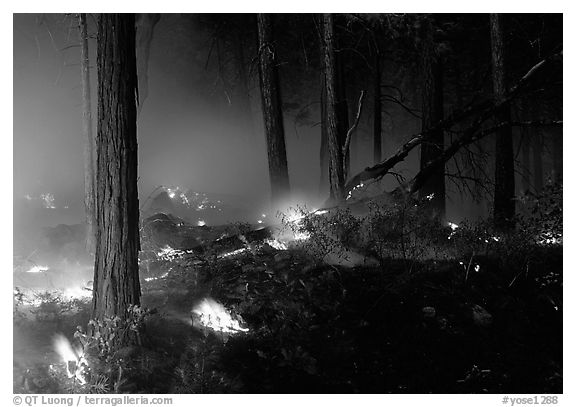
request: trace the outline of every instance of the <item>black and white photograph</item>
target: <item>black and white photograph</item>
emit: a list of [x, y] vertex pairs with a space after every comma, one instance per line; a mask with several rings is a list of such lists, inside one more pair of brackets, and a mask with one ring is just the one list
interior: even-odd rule
[[[116, 399], [66, 398], [73, 395], [286, 394], [341, 394], [522, 395], [494, 399], [489, 405], [559, 404], [564, 391], [563, 210], [563, 56], [564, 14], [560, 12], [415, 12], [355, 13], [353, 1], [343, 14], [324, 4], [315, 12], [267, 13], [265, 7], [235, 12], [96, 13], [12, 13], [12, 216], [12, 348], [14, 405], [87, 405]], [[69, 10], [113, 8], [79, 2]], [[159, 396], [155, 404], [172, 404]]]

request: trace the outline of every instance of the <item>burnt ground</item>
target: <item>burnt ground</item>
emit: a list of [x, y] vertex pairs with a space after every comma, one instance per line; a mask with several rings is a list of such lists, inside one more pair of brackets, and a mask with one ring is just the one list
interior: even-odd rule
[[[51, 348], [50, 337], [60, 331], [71, 339], [77, 325], [86, 325], [89, 305], [78, 300], [77, 306], [64, 310], [62, 302], [48, 300], [42, 311], [22, 316], [15, 313], [14, 346], [14, 393], [31, 392], [110, 391], [134, 393], [309, 393], [562, 393], [562, 246], [535, 247], [545, 260], [522, 273], [504, 268], [502, 258], [477, 255], [473, 260], [473, 270], [457, 261], [431, 261], [383, 260], [379, 266], [347, 268], [319, 263], [302, 249], [277, 250], [265, 244], [225, 258], [212, 257], [205, 254], [201, 262], [193, 251], [151, 261], [141, 268], [143, 305], [157, 311], [147, 317], [141, 346], [122, 350], [122, 357], [103, 370], [108, 376], [103, 385], [76, 386], [62, 375], [62, 365]], [[204, 297], [212, 297], [242, 319], [249, 332], [227, 335], [199, 329], [192, 324], [191, 308]], [[123, 366], [121, 378], [118, 374], [119, 364]]]

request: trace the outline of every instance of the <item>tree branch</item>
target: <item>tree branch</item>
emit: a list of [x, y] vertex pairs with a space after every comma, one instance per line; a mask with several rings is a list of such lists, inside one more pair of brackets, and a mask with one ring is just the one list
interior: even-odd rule
[[[404, 160], [411, 151], [425, 140], [428, 135], [440, 129], [445, 129], [471, 116], [476, 113], [481, 113], [474, 122], [464, 133], [464, 135], [454, 142], [445, 153], [451, 153], [450, 157], [454, 155], [457, 150], [452, 153], [452, 147], [458, 145], [458, 149], [463, 146], [475, 140], [468, 141], [472, 137], [485, 121], [489, 119], [493, 114], [497, 110], [503, 105], [509, 102], [520, 94], [523, 89], [527, 86], [537, 73], [553, 62], [560, 60], [562, 57], [562, 51], [544, 59], [532, 67], [501, 100], [497, 101], [493, 100], [482, 102], [476, 105], [471, 105], [459, 111], [455, 112], [445, 119], [440, 121], [429, 129], [414, 136], [408, 141], [394, 154], [382, 162], [372, 167], [368, 167], [363, 171], [351, 178], [344, 188], [344, 193], [348, 194], [354, 187], [367, 180], [384, 176], [388, 171], [400, 162]], [[502, 123], [499, 128], [503, 125], [509, 125], [512, 123]], [[557, 125], [561, 124], [561, 121], [554, 124]], [[496, 131], [493, 127], [491, 132]], [[438, 160], [442, 159], [443, 155]], [[481, 133], [484, 134], [485, 130]]]
[[359, 123], [363, 105], [363, 98], [365, 93], [362, 89], [359, 99], [358, 104], [358, 108], [354, 123], [353, 124], [348, 131], [346, 137], [342, 152], [343, 152], [343, 156], [346, 157], [347, 152], [348, 152], [352, 136], [355, 131], [356, 130]]

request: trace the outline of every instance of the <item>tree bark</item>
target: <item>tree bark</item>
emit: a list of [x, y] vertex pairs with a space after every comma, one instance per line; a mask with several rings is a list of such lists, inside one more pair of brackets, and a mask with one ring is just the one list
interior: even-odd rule
[[374, 66], [373, 105], [373, 163], [376, 164], [382, 160], [382, 110], [381, 81], [380, 60], [380, 56], [378, 52], [375, 52], [374, 61]]
[[[494, 223], [497, 228], [504, 229], [513, 228], [515, 213], [515, 190], [513, 144], [512, 131], [510, 125], [501, 128], [496, 134], [495, 157], [495, 180], [494, 203]], [[492, 73], [493, 91], [496, 102], [502, 101], [507, 93], [505, 49], [502, 21], [502, 14], [490, 14], [490, 25], [492, 60]], [[510, 104], [506, 102], [501, 104], [494, 114], [498, 123], [504, 123], [509, 122], [511, 117]]]
[[344, 135], [343, 130], [341, 101], [337, 98], [339, 97], [338, 87], [340, 83], [337, 57], [335, 51], [334, 23], [332, 14], [325, 14], [323, 17], [322, 32], [323, 52], [322, 58], [323, 62], [326, 92], [326, 108], [329, 162], [330, 196], [330, 201], [337, 203], [344, 201], [344, 185], [345, 181], [344, 164], [342, 149]]
[[84, 140], [84, 182], [85, 192], [84, 196], [86, 227], [86, 239], [85, 246], [88, 253], [93, 254], [95, 250], [95, 234], [94, 230], [95, 218], [94, 200], [95, 178], [95, 143], [92, 128], [91, 86], [90, 81], [89, 54], [87, 26], [86, 14], [82, 13], [79, 16], [79, 28], [81, 44], [81, 78], [83, 119], [82, 124]]
[[531, 129], [522, 129], [521, 151], [522, 157], [522, 172], [521, 177], [522, 193], [528, 193], [531, 189], [531, 174], [530, 163], [531, 141], [530, 132], [531, 134]]
[[326, 100], [326, 88], [324, 74], [324, 69], [322, 69], [321, 107], [321, 128], [320, 151], [320, 193], [323, 192], [328, 184], [328, 173], [329, 169], [328, 156], [328, 142], [327, 123]]
[[276, 54], [273, 47], [273, 34], [271, 16], [267, 14], [258, 14], [259, 64], [260, 86], [262, 106], [266, 136], [269, 170], [271, 186], [271, 195], [273, 207], [279, 205], [283, 200], [288, 198], [290, 190], [284, 131], [283, 120]]
[[[427, 18], [423, 23], [421, 56], [422, 82], [422, 133], [432, 129], [443, 120], [443, 72], [441, 60], [436, 51], [431, 23]], [[421, 199], [429, 196], [433, 196], [428, 205], [431, 215], [443, 221], [445, 216], [445, 171], [444, 166], [439, 166], [428, 178], [427, 183], [420, 188], [419, 195]], [[430, 162], [442, 155], [444, 148], [444, 132], [442, 128], [437, 128], [428, 134], [421, 146], [420, 169], [426, 168]]]
[[138, 14], [136, 20], [137, 34], [137, 57], [139, 94], [138, 97], [138, 112], [140, 112], [144, 103], [148, 96], [148, 68], [151, 44], [153, 37], [155, 26], [161, 18], [161, 14], [153, 14], [148, 13], [144, 14]]
[[[542, 158], [543, 152], [543, 141], [542, 130], [540, 126], [535, 126], [532, 131], [532, 157], [534, 169], [534, 179], [533, 183], [534, 187], [534, 192], [537, 194], [541, 193], [544, 181], [543, 168], [543, 162]], [[538, 108], [533, 104], [530, 120], [540, 120]]]
[[96, 193], [96, 220], [97, 224], [92, 316], [95, 320], [116, 316], [125, 319], [129, 305], [140, 305], [140, 288], [138, 264], [139, 238], [139, 209], [137, 185], [137, 129], [136, 124], [137, 112], [136, 101], [137, 81], [135, 47], [135, 27], [133, 14], [101, 14], [98, 24], [97, 66], [98, 70], [98, 115]]

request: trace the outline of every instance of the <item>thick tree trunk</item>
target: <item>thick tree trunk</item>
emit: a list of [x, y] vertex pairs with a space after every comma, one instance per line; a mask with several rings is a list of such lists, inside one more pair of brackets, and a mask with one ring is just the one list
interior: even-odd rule
[[[421, 50], [422, 88], [422, 132], [430, 130], [443, 120], [443, 75], [442, 64], [436, 52], [432, 29], [430, 21], [426, 20], [423, 24], [423, 45]], [[428, 204], [432, 215], [442, 221], [445, 216], [445, 172], [444, 167], [440, 166], [428, 178], [427, 183], [420, 188], [419, 195], [421, 199], [433, 195], [432, 199]], [[420, 169], [426, 168], [430, 162], [442, 155], [444, 148], [444, 129], [438, 128], [429, 134], [421, 146]]]
[[328, 184], [328, 173], [329, 169], [328, 158], [328, 138], [327, 123], [326, 100], [326, 88], [324, 74], [324, 69], [322, 72], [321, 107], [321, 128], [320, 151], [320, 183], [319, 192], [322, 194]]
[[290, 190], [283, 121], [283, 114], [281, 108], [281, 100], [276, 58], [273, 46], [273, 36], [271, 16], [267, 14], [258, 14], [259, 69], [261, 98], [266, 136], [270, 179], [271, 185], [272, 205], [276, 206], [289, 197]]
[[[336, 83], [337, 113], [339, 116], [339, 125], [340, 127], [338, 131], [339, 141], [341, 148], [344, 146], [346, 139], [346, 135], [349, 128], [349, 104], [346, 97], [346, 88], [344, 80], [344, 66], [341, 54], [335, 51], [340, 47], [336, 30], [334, 28], [334, 53], [336, 60]], [[347, 149], [343, 155], [344, 157], [343, 171], [344, 175], [344, 180], [346, 180], [350, 172], [350, 149]]]
[[522, 193], [528, 193], [531, 189], [531, 172], [530, 163], [531, 141], [530, 132], [531, 134], [531, 129], [522, 129], [521, 151], [522, 159], [522, 172], [521, 177]]
[[[534, 179], [533, 184], [535, 193], [538, 194], [542, 192], [542, 189], [544, 180], [543, 167], [543, 161], [542, 157], [543, 153], [543, 142], [542, 129], [540, 126], [536, 126], [531, 130], [532, 134], [532, 158], [534, 169]], [[540, 120], [541, 118], [537, 106], [533, 104], [530, 120]]]
[[161, 18], [161, 14], [138, 14], [136, 20], [137, 34], [137, 57], [139, 94], [138, 107], [138, 111], [139, 113], [149, 93], [148, 86], [148, 68], [151, 44], [153, 37], [155, 26]]
[[561, 128], [560, 130], [551, 132], [552, 138], [553, 136], [552, 145], [553, 150], [552, 152], [553, 166], [552, 181], [558, 184], [562, 183], [563, 171], [563, 132]]
[[338, 87], [340, 82], [338, 76], [338, 63], [335, 51], [334, 26], [333, 16], [326, 13], [323, 17], [322, 31], [323, 53], [322, 57], [324, 70], [326, 91], [326, 108], [329, 160], [330, 196], [330, 201], [337, 203], [344, 201], [344, 194], [343, 190], [345, 181], [344, 166], [342, 147], [344, 135], [343, 130], [341, 102], [338, 98]]
[[380, 60], [380, 56], [378, 52], [375, 52], [374, 65], [373, 104], [373, 163], [376, 164], [382, 160], [382, 110], [381, 81]]
[[92, 126], [91, 87], [90, 80], [88, 39], [86, 14], [79, 14], [79, 26], [81, 45], [81, 73], [82, 101], [83, 119], [82, 123], [84, 140], [84, 182], [85, 192], [84, 197], [86, 226], [86, 249], [88, 253], [93, 254], [95, 250], [95, 233], [94, 229], [95, 219], [94, 199], [95, 179], [95, 143], [93, 135]]
[[98, 78], [98, 119], [96, 193], [96, 218], [97, 224], [92, 316], [95, 320], [115, 316], [125, 319], [129, 305], [140, 305], [140, 288], [138, 264], [139, 238], [139, 210], [137, 184], [137, 158], [136, 101], [137, 82], [135, 48], [135, 27], [133, 14], [102, 14], [99, 19], [97, 56]]
[[[494, 220], [496, 228], [507, 229], [514, 227], [515, 205], [514, 195], [515, 191], [513, 142], [511, 126], [503, 126], [496, 135], [495, 158], [495, 180], [494, 203]], [[506, 78], [506, 69], [502, 15], [498, 14], [490, 14], [490, 24], [492, 59], [492, 76], [494, 97], [497, 103], [503, 99], [507, 93]], [[511, 117], [510, 103], [503, 103], [497, 110], [495, 116], [498, 123], [509, 122]]]

